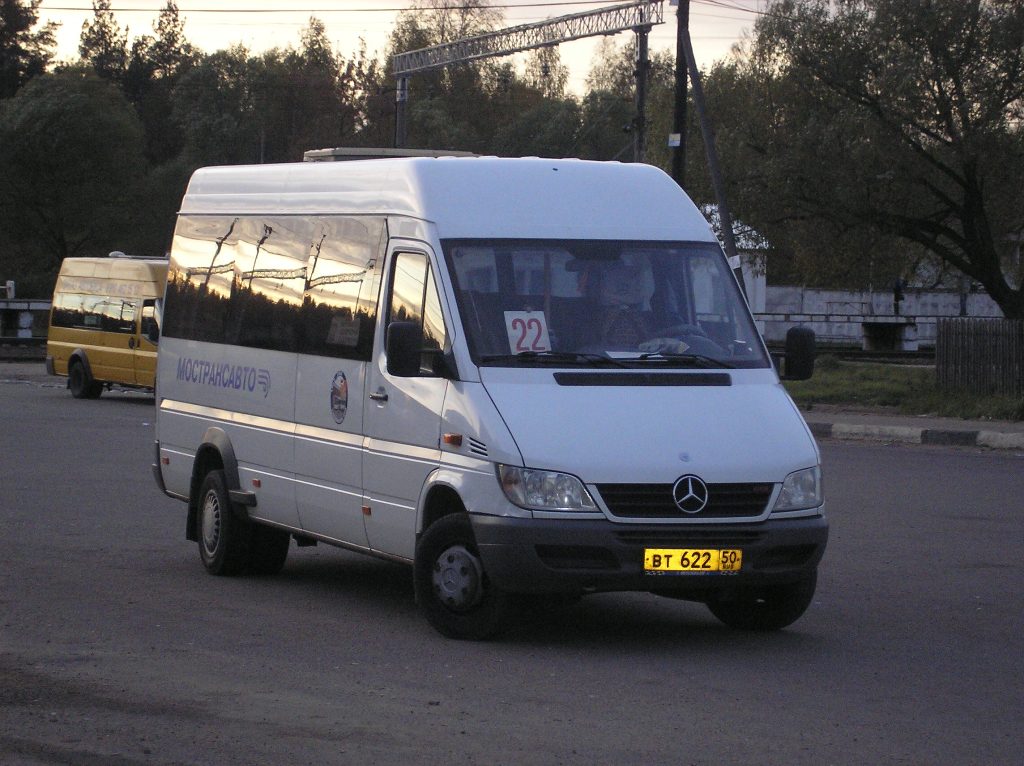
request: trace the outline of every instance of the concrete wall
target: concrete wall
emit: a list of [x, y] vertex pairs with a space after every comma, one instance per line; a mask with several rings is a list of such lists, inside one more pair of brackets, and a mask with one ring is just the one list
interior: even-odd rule
[[[845, 291], [784, 286], [766, 286], [764, 313], [862, 314], [873, 315], [893, 315], [893, 296], [891, 291]], [[960, 294], [954, 291], [926, 291], [909, 289], [904, 291], [904, 298], [900, 306], [900, 313], [905, 316], [920, 316], [943, 317], [960, 315]], [[986, 293], [970, 293], [966, 296], [967, 316], [1000, 318], [1004, 315]]]
[[[786, 332], [793, 326], [807, 326], [814, 330], [821, 344], [867, 348], [884, 346], [890, 337], [898, 350], [915, 350], [935, 347], [938, 317], [961, 316], [961, 294], [955, 291], [905, 289], [899, 315], [895, 315], [892, 291], [845, 291], [782, 286], [766, 286], [763, 311], [753, 310], [765, 339], [773, 343], [784, 342]], [[966, 316], [999, 318], [1003, 316], [997, 305], [985, 293], [970, 293], [965, 296]]]

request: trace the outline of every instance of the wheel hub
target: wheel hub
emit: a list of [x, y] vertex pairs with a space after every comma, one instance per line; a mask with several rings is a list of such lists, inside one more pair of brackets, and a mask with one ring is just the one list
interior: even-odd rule
[[447, 549], [439, 556], [434, 565], [432, 579], [434, 590], [438, 598], [445, 606], [454, 611], [467, 611], [479, 604], [483, 596], [483, 571], [479, 561], [465, 546], [457, 545]]
[[219, 501], [215, 493], [209, 492], [205, 498], [202, 510], [202, 529], [203, 543], [206, 551], [212, 555], [216, 549], [219, 538], [220, 528], [220, 506]]

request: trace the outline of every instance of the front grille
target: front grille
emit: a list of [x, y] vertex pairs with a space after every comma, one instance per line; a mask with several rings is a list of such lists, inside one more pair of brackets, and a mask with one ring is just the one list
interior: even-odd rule
[[597, 488], [609, 510], [614, 516], [624, 518], [667, 518], [692, 519], [756, 517], [763, 514], [773, 491], [773, 485], [769, 483], [720, 483], [708, 485], [708, 502], [704, 509], [695, 514], [687, 514], [676, 505], [673, 498], [673, 484], [598, 484]]

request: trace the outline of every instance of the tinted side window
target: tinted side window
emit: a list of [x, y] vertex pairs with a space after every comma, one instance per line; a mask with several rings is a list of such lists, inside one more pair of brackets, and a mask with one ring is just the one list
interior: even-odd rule
[[181, 217], [178, 222], [174, 237], [171, 262], [167, 278], [165, 335], [217, 343], [224, 342], [226, 328], [225, 323], [234, 275], [234, 253], [237, 243], [235, 231], [240, 219], [216, 217]]
[[306, 272], [306, 256], [314, 224], [304, 218], [242, 218], [234, 228], [233, 258], [234, 270], [223, 342], [236, 345], [285, 351], [298, 351], [298, 323]]
[[131, 334], [135, 331], [136, 302], [114, 297], [105, 297], [97, 300], [95, 309], [99, 315], [100, 328], [104, 331]]
[[[396, 253], [392, 273], [391, 291], [387, 322], [402, 321], [418, 323], [422, 330], [424, 351], [445, 349], [447, 338], [437, 287], [426, 256], [418, 253]], [[425, 359], [420, 372], [431, 375], [431, 365]]]
[[84, 326], [84, 316], [83, 301], [86, 296], [74, 293], [60, 293], [55, 296], [51, 319], [53, 326], [71, 328]]
[[371, 355], [379, 289], [379, 253], [386, 238], [384, 219], [351, 217], [323, 219], [317, 226], [310, 249], [305, 297], [302, 314], [303, 349], [306, 353], [363, 360], [368, 360]]
[[52, 322], [54, 326], [130, 334], [134, 333], [137, 302], [114, 296], [70, 293], [62, 293], [57, 296], [53, 307]]
[[379, 253], [387, 237], [384, 218], [328, 217], [317, 220], [305, 216], [247, 217], [196, 216], [180, 218], [175, 234], [167, 285], [163, 335], [257, 348], [361, 359], [370, 358], [380, 279]]

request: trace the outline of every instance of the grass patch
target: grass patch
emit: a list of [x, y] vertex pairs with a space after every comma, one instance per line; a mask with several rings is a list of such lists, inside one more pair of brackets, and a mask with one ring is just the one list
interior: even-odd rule
[[818, 358], [812, 380], [786, 382], [786, 387], [799, 406], [809, 408], [816, 404], [830, 404], [869, 407], [892, 407], [904, 415], [930, 415], [969, 419], [1024, 420], [1024, 399], [1004, 396], [980, 396], [964, 392], [951, 392], [937, 388], [934, 367], [842, 361], [830, 354]]

